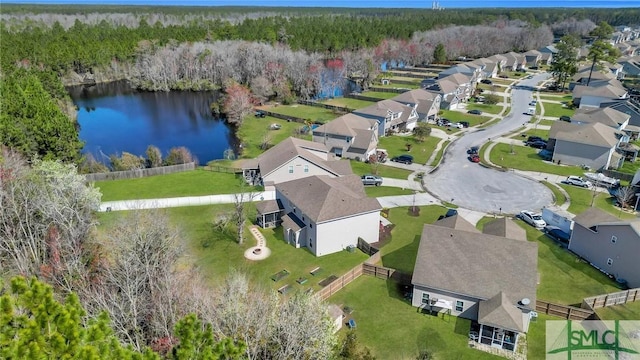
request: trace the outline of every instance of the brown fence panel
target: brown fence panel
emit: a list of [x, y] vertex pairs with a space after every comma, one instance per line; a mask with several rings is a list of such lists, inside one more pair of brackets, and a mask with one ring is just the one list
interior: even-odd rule
[[354, 110], [353, 109], [327, 104], [325, 104], [313, 101], [305, 100], [298, 100], [299, 104], [317, 107], [320, 107], [331, 110], [335, 112], [342, 113], [349, 113]]
[[109, 180], [140, 178], [158, 175], [169, 174], [174, 173], [194, 170], [196, 167], [195, 161], [190, 163], [175, 165], [141, 169], [126, 171], [117, 171], [105, 173], [100, 173], [84, 174], [86, 181], [91, 182]]
[[263, 110], [261, 111], [268, 116], [269, 116], [288, 121], [289, 122], [293, 121], [294, 122], [301, 123], [305, 123], [306, 119], [300, 118], [293, 116], [289, 115], [285, 115], [269, 111]]
[[355, 267], [344, 274], [320, 290], [314, 294], [322, 300], [325, 300], [340, 290], [363, 274], [362, 269], [362, 264], [360, 264]]
[[238, 168], [214, 165], [209, 165], [202, 168], [205, 170], [216, 172], [229, 173], [242, 173], [242, 169]]
[[556, 304], [540, 300], [536, 300], [536, 311], [539, 312], [544, 313], [549, 315], [571, 320], [584, 320], [590, 318], [594, 315], [593, 311], [581, 308], [558, 304]]
[[624, 304], [630, 302], [640, 301], [640, 288], [636, 288], [618, 292], [600, 295], [583, 299], [581, 307], [589, 309], [595, 309], [612, 306]]
[[379, 92], [383, 92], [396, 93], [400, 94], [411, 90], [409, 89], [387, 88], [371, 86], [370, 88], [369, 86], [369, 90]]

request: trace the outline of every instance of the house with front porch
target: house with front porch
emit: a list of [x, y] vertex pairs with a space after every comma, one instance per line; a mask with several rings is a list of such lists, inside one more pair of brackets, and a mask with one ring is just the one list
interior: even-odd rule
[[375, 154], [378, 143], [378, 122], [373, 119], [369, 119], [350, 113], [333, 120], [316, 128], [312, 132], [312, 138], [314, 142], [325, 144], [330, 152], [338, 157], [363, 161], [367, 160], [370, 156]]
[[318, 176], [312, 176], [275, 184], [276, 200], [265, 201], [257, 204], [257, 222], [262, 226], [281, 225], [285, 241], [296, 248], [304, 247], [316, 256], [323, 256], [357, 246], [359, 237], [370, 244], [379, 240], [380, 214], [381, 206], [377, 199], [366, 196], [360, 176], [354, 175], [345, 176], [337, 178], [324, 175]]
[[[422, 233], [412, 279], [413, 290], [412, 305], [424, 312], [442, 312], [472, 320], [470, 338], [479, 343], [509, 351], [517, 351], [519, 335], [528, 332], [530, 320], [538, 314], [534, 311], [536, 300], [538, 243], [503, 237], [485, 232], [481, 233], [470, 224], [463, 231], [461, 224], [456, 227], [441, 226], [442, 219], [431, 225], [425, 224]], [[490, 230], [499, 233], [509, 233], [510, 225], [498, 224]]]
[[418, 121], [422, 121], [435, 120], [440, 109], [442, 99], [442, 95], [424, 90], [425, 89], [412, 89], [390, 99], [402, 104], [413, 107], [416, 111], [418, 115]]
[[505, 70], [515, 71], [519, 69], [526, 69], [527, 65], [525, 56], [521, 54], [513, 52], [502, 54], [506, 59]]
[[594, 170], [607, 169], [611, 168], [616, 169], [622, 164], [623, 156], [615, 152], [622, 140], [627, 135], [622, 132], [599, 122], [580, 124], [557, 121], [550, 128], [547, 149], [553, 151], [552, 161], [561, 164], [586, 166]]
[[569, 244], [569, 249], [601, 271], [612, 276], [620, 282], [625, 283], [631, 288], [640, 287], [640, 239], [640, 219], [622, 220], [595, 207], [591, 207], [573, 219], [575, 223]]
[[531, 50], [524, 53], [525, 61], [528, 68], [535, 67], [537, 67], [542, 58], [542, 54], [540, 51], [536, 50]]
[[244, 179], [251, 185], [262, 185], [268, 188], [278, 183], [315, 175], [325, 175], [331, 177], [338, 177], [353, 174], [349, 161], [344, 161], [334, 155], [325, 144], [289, 137], [254, 159], [241, 160], [241, 166]]
[[418, 120], [418, 115], [416, 111], [413, 107], [405, 105], [396, 101], [387, 99], [379, 101], [376, 103], [367, 107], [355, 110], [351, 113], [366, 118], [378, 121], [378, 136], [382, 137], [389, 133], [395, 133], [399, 132], [412, 131], [415, 127]]

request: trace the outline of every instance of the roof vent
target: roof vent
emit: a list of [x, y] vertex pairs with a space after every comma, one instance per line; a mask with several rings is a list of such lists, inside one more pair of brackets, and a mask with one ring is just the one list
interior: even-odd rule
[[529, 298], [523, 298], [520, 302], [522, 305], [527, 306], [529, 305], [531, 301], [530, 300]]

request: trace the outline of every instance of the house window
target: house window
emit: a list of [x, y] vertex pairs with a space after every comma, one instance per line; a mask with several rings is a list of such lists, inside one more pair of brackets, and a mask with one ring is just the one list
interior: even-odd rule
[[308, 165], [304, 165], [304, 172], [307, 173], [309, 172], [309, 167]]
[[612, 236], [611, 239], [611, 243], [615, 244], [617, 242], [617, 238], [616, 236]]
[[349, 143], [351, 142], [352, 138], [350, 137], [346, 137], [346, 142]]
[[312, 248], [313, 247], [313, 243], [311, 239], [309, 241], [309, 247]]
[[613, 262], [613, 259], [609, 258], [607, 260], [607, 265], [612, 266]]
[[422, 296], [422, 304], [428, 304], [429, 302], [430, 295], [427, 293], [423, 293]]
[[310, 228], [313, 228], [313, 224], [309, 223], [311, 224], [309, 224]]
[[463, 301], [456, 301], [455, 311], [460, 312], [464, 311], [463, 310], [463, 308], [464, 304]]
[[288, 171], [289, 169], [289, 173], [293, 173], [294, 169], [293, 165], [290, 165]]

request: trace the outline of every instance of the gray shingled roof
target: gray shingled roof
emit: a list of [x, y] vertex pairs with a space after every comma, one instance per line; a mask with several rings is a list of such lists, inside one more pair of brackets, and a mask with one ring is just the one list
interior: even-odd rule
[[282, 216], [282, 227], [286, 229], [290, 229], [294, 231], [297, 231], [301, 229], [306, 227], [306, 226], [293, 212], [289, 212], [289, 213]]
[[314, 133], [333, 134], [344, 136], [349, 136], [356, 137], [356, 129], [362, 129], [369, 130], [376, 126], [376, 120], [365, 118], [352, 113], [350, 113], [339, 117], [313, 130]]
[[[604, 147], [613, 147], [618, 143], [617, 132], [616, 130], [601, 123], [580, 124], [556, 125], [561, 122], [557, 122], [552, 125], [549, 136], [558, 140]], [[562, 130], [558, 130], [558, 126], [564, 129]]]
[[426, 224], [423, 229], [411, 284], [428, 287], [470, 296], [485, 300], [491, 298], [501, 291], [505, 292], [509, 298], [517, 300], [528, 298], [535, 304], [536, 294], [538, 245], [533, 242], [508, 239], [501, 237], [458, 230], [440, 226]]
[[[355, 136], [349, 148], [349, 152], [356, 152], [364, 153], [368, 151], [373, 149], [377, 144], [374, 140], [374, 136], [375, 136], [374, 132], [370, 130], [356, 129], [355, 132]], [[356, 149], [361, 150], [357, 152]]]
[[456, 73], [443, 78], [441, 79], [450, 81], [459, 86], [462, 85], [470, 84], [471, 80], [472, 79], [468, 76], [464, 74], [460, 73]]
[[599, 122], [611, 127], [617, 127], [629, 119], [631, 116], [620, 111], [610, 108], [602, 108], [590, 109], [577, 109], [573, 116], [571, 116], [571, 120], [589, 123]]
[[378, 102], [367, 107], [356, 110], [355, 112], [374, 116], [379, 117], [386, 118], [389, 111], [396, 113], [410, 111], [410, 108], [406, 105], [399, 103], [399, 102], [387, 99], [388, 100], [382, 100]]
[[520, 332], [524, 332], [524, 324], [522, 311], [515, 306], [513, 301], [507, 297], [505, 293], [501, 291], [489, 300], [481, 301], [478, 307], [478, 323], [490, 326], [504, 329], [513, 330]]
[[483, 228], [483, 233], [486, 234], [504, 237], [506, 238], [527, 241], [526, 231], [512, 220], [505, 217], [506, 218], [498, 218], [492, 221], [485, 224]]
[[434, 225], [460, 230], [477, 233], [482, 233], [469, 222], [462, 217], [458, 215], [447, 217], [439, 220], [434, 223]]
[[450, 94], [454, 93], [458, 89], [458, 85], [452, 81], [451, 81], [446, 78], [442, 79], [437, 81], [437, 82], [440, 89], [443, 94]]
[[259, 214], [266, 214], [278, 212], [284, 208], [280, 200], [278, 199], [276, 200], [267, 200], [259, 202], [256, 203], [256, 209]]
[[599, 209], [594, 207], [591, 207], [586, 210], [580, 214], [576, 215], [573, 220], [576, 223], [586, 228], [589, 228], [596, 225], [600, 223], [611, 222], [616, 222], [620, 220], [614, 216]]
[[331, 178], [327, 176], [312, 176], [276, 184], [276, 189], [314, 222], [318, 223], [340, 218], [381, 210], [381, 206], [377, 199], [367, 197], [360, 177], [355, 174], [338, 178]]
[[[326, 153], [329, 158], [333, 158], [324, 144], [290, 137], [263, 153], [257, 159], [261, 174], [264, 177], [295, 157], [301, 157], [337, 175], [343, 175], [352, 173], [349, 165], [349, 172], [346, 172], [346, 165], [336, 163], [345, 161], [338, 160], [326, 160], [314, 154], [311, 151]], [[344, 172], [337, 172], [338, 169]]]
[[398, 102], [406, 104], [418, 104], [422, 101], [432, 101], [438, 96], [423, 89], [412, 89], [414, 90], [407, 91], [390, 99]]

